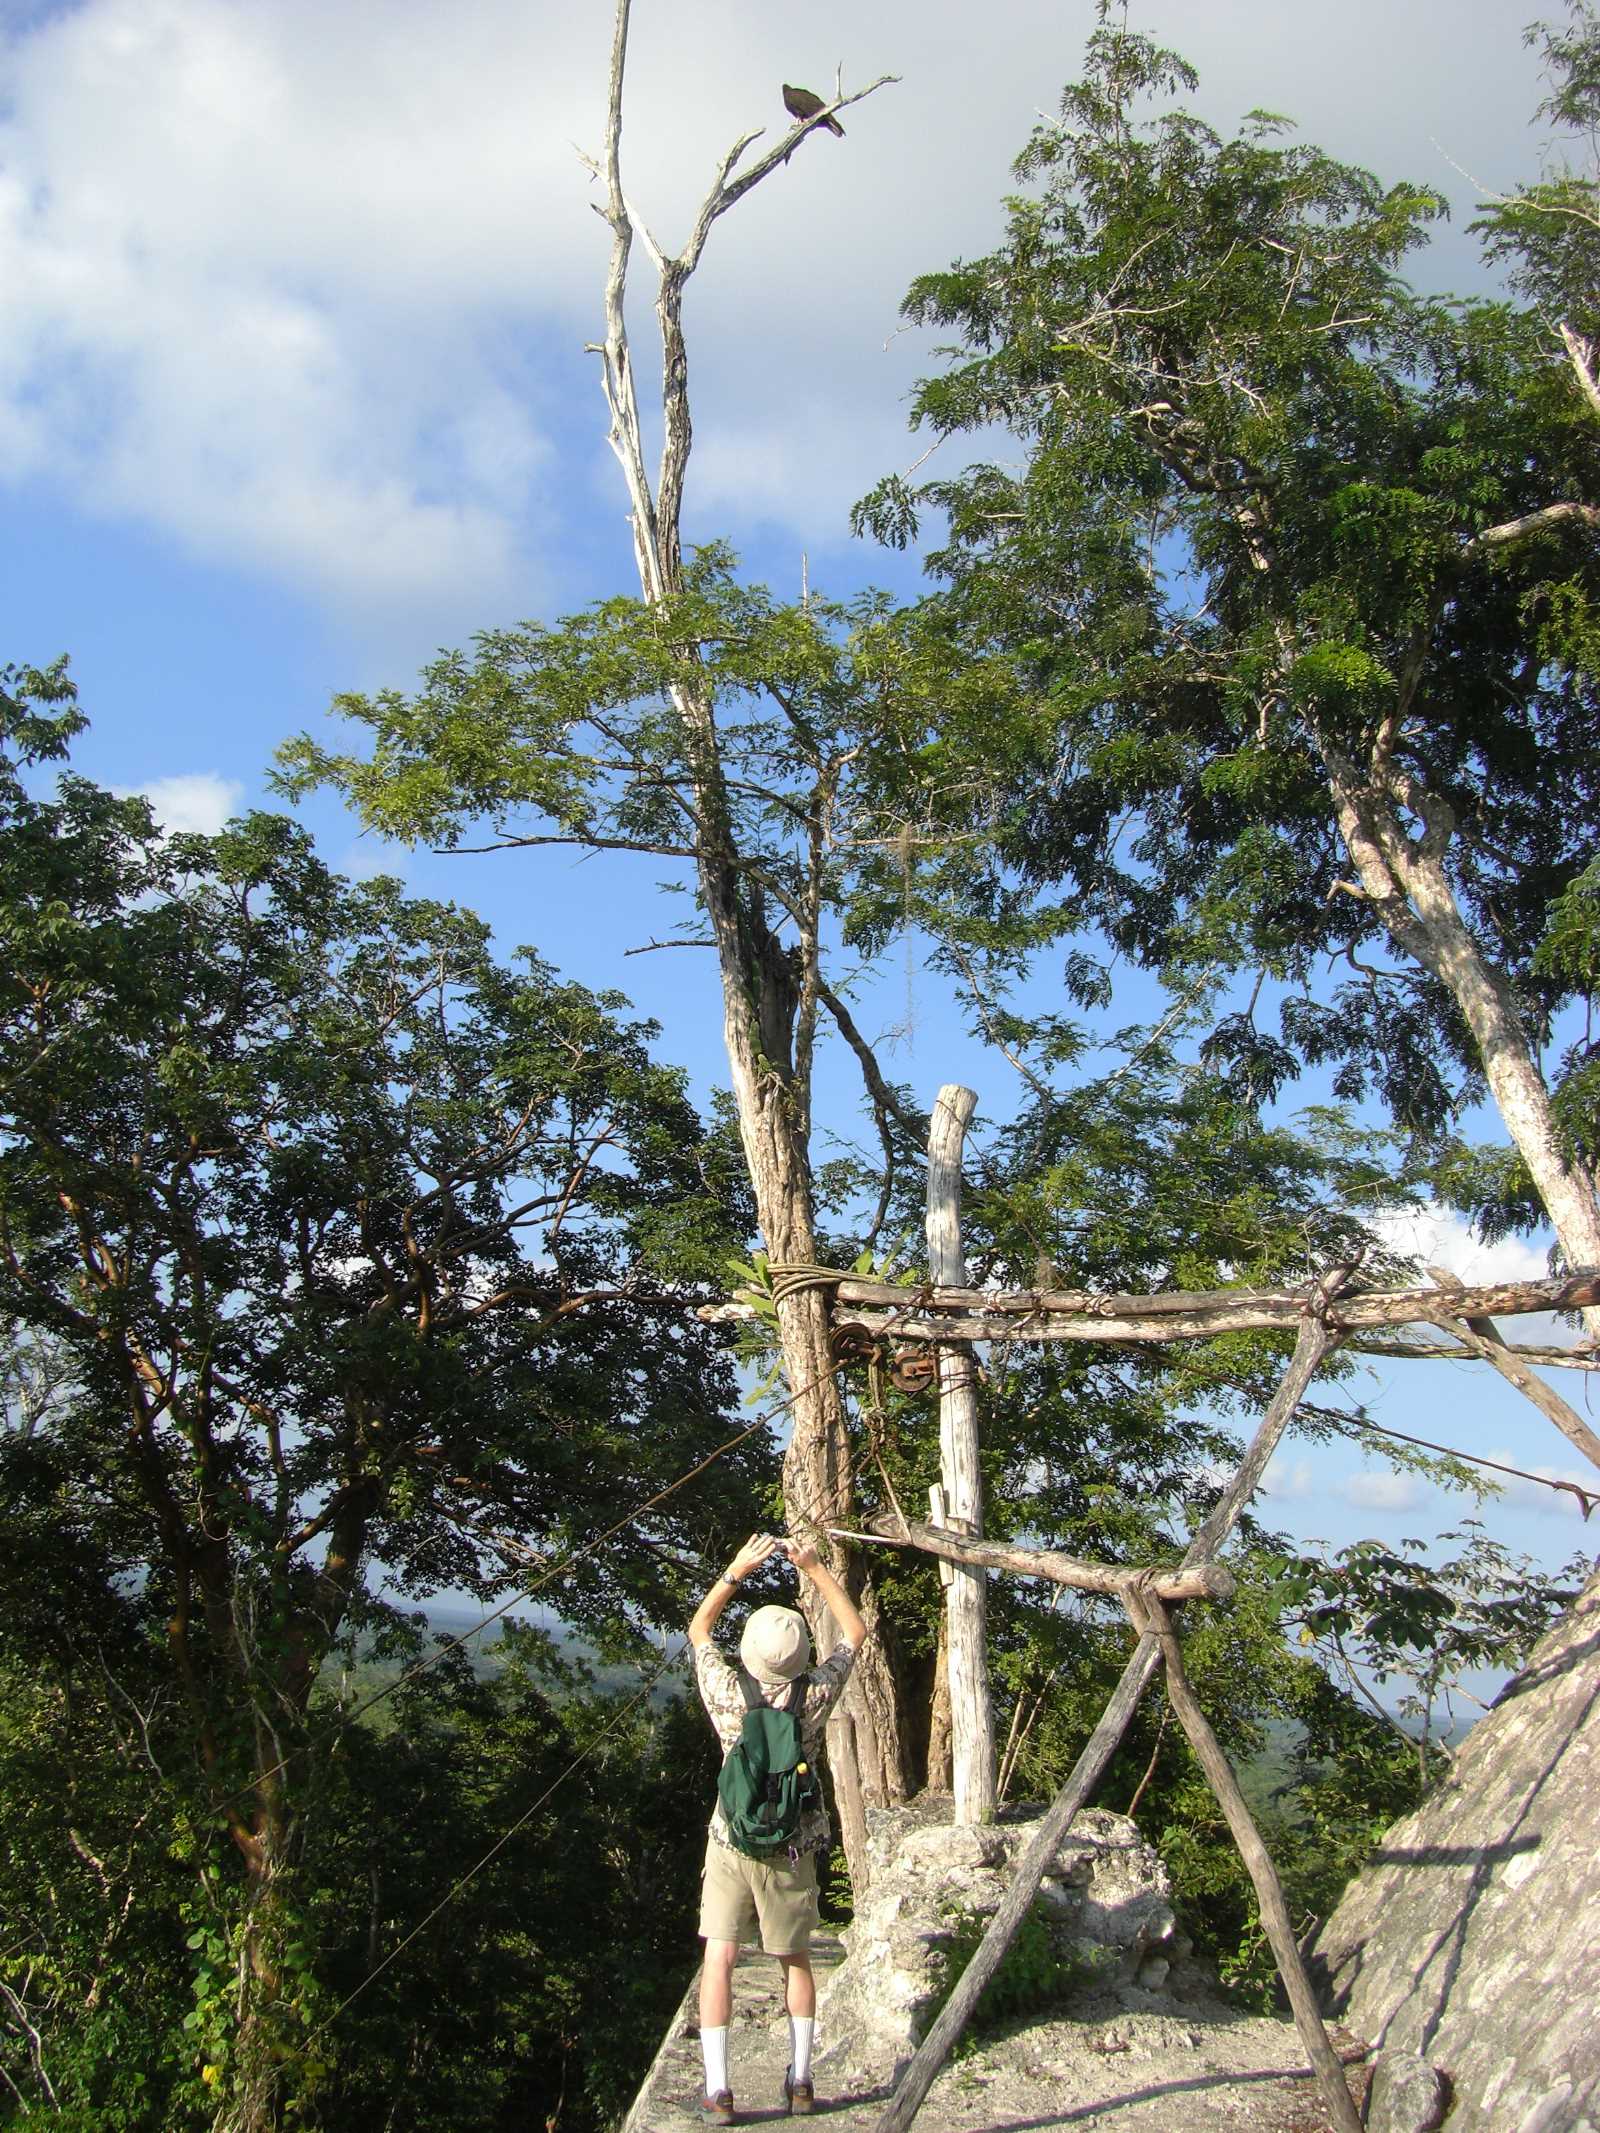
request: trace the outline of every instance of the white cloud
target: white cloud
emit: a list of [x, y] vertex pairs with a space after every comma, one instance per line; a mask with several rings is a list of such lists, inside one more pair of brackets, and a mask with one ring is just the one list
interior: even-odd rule
[[1452, 1210], [1432, 1205], [1413, 1212], [1378, 1215], [1370, 1225], [1389, 1248], [1416, 1261], [1419, 1266], [1439, 1265], [1468, 1284], [1485, 1285], [1497, 1282], [1545, 1279], [1550, 1273], [1546, 1245], [1514, 1236], [1488, 1246], [1474, 1236], [1466, 1219]]
[[[491, 618], [536, 610], [566, 534], [601, 421], [592, 357], [606, 238], [573, 145], [598, 146], [611, 20], [603, 0], [462, 0], [446, 9], [425, 0], [82, 0], [0, 31], [0, 274], [9, 295], [0, 352], [0, 457], [12, 478], [45, 478], [83, 509], [157, 526], [196, 554], [306, 588], [333, 608]], [[686, 0], [636, 17], [625, 149], [630, 188], [662, 241], [676, 246], [725, 146], [752, 124], [777, 134], [784, 78], [828, 88], [840, 53], [854, 87], [887, 70], [904, 80], [846, 117], [847, 139], [807, 138], [791, 165], [716, 228], [688, 307], [703, 457], [691, 499], [705, 533], [778, 523], [806, 546], [843, 539], [845, 506], [881, 472], [910, 458], [900, 399], [928, 352], [895, 332], [898, 301], [912, 276], [995, 241], [1010, 159], [1080, 62], [1092, 0], [995, 0], [977, 43], [970, 9], [951, 0], [815, 0], [801, 17], [732, 0]], [[1202, 68], [1201, 104], [1227, 126], [1250, 104], [1289, 110], [1334, 151], [1471, 196], [1429, 139], [1433, 135], [1502, 186], [1534, 163], [1524, 121], [1540, 90], [1504, 0], [1396, 12], [1383, 0], [1218, 0], [1206, 9], [1150, 0], [1138, 25], [1182, 45]], [[648, 309], [640, 302], [638, 362], [649, 399]]]
[[385, 876], [406, 880], [410, 858], [407, 848], [379, 839], [364, 836], [352, 843], [334, 863], [336, 871], [353, 881], [362, 882]]
[[121, 789], [139, 793], [149, 801], [161, 828], [170, 834], [193, 833], [215, 836], [238, 811], [246, 788], [238, 781], [208, 772], [177, 775], [155, 779], [137, 787]]
[[[516, 550], [544, 445], [509, 356], [485, 328], [485, 307], [509, 300], [512, 204], [492, 178], [523, 115], [515, 99], [488, 94], [485, 51], [448, 66], [453, 17], [423, 7], [320, 9], [299, 0], [265, 11], [224, 0], [91, 0], [14, 40], [7, 120], [0, 130], [0, 270], [12, 294], [0, 367], [0, 425], [19, 471], [49, 475], [91, 513], [157, 523], [198, 554], [310, 587], [341, 607], [437, 599], [441, 585], [469, 585], [490, 610], [527, 571]], [[527, 158], [512, 189], [524, 227], [529, 211]]]
[[[1505, 1503], [1548, 1516], [1577, 1519], [1583, 1515], [1579, 1498], [1568, 1490], [1542, 1487], [1535, 1482], [1515, 1476], [1494, 1474], [1490, 1477], [1499, 1485]], [[1502, 1445], [1492, 1447], [1486, 1456], [1504, 1465], [1513, 1465], [1547, 1480], [1574, 1484], [1592, 1499], [1600, 1496], [1600, 1478], [1593, 1470], [1567, 1466], [1560, 1467], [1531, 1461], [1526, 1454]]]
[[1316, 1478], [1312, 1462], [1304, 1456], [1291, 1460], [1280, 1452], [1271, 1457], [1263, 1476], [1262, 1489], [1264, 1496], [1279, 1502], [1307, 1500], [1324, 1492]]
[[1407, 1473], [1379, 1470], [1370, 1470], [1347, 1476], [1333, 1484], [1333, 1493], [1354, 1508], [1381, 1512], [1402, 1512], [1417, 1509], [1429, 1500], [1431, 1491], [1417, 1476]]

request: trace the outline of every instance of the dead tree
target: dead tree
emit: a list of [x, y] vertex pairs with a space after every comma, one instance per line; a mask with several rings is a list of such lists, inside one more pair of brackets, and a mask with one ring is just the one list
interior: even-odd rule
[[[669, 690], [683, 745], [696, 874], [720, 971], [724, 1034], [743, 1150], [766, 1248], [773, 1260], [802, 1264], [816, 1258], [809, 1138], [811, 1065], [818, 1008], [825, 995], [820, 962], [822, 854], [813, 854], [811, 890], [786, 910], [770, 910], [737, 848], [713, 691], [688, 647]], [[670, 255], [653, 237], [623, 188], [621, 146], [630, 0], [616, 0], [604, 153], [588, 163], [605, 192], [599, 211], [611, 230], [604, 341], [598, 345], [611, 446], [624, 472], [641, 596], [652, 606], [670, 602], [684, 590], [682, 508], [693, 434], [682, 299], [716, 221], [784, 162], [811, 120], [800, 122], [762, 157], [739, 169], [760, 130], [747, 133], [723, 156], [681, 251]], [[785, 1462], [785, 1506], [792, 1529], [818, 1532], [847, 1518], [850, 1489], [845, 1415], [830, 1353], [826, 1294], [801, 1286], [778, 1304], [780, 1339], [792, 1397], [793, 1431]], [[848, 1860], [860, 1887], [866, 1871], [864, 1803], [903, 1798], [904, 1779], [895, 1693], [878, 1638], [870, 1638], [827, 1735]], [[629, 267], [636, 237], [654, 269], [661, 352], [662, 455], [654, 486], [647, 470], [640, 408], [625, 315]], [[860, 1564], [847, 1554], [838, 1566], [872, 1628], [877, 1608]], [[884, 77], [858, 92], [835, 95], [830, 112], [855, 103], [894, 77]], [[784, 917], [795, 920], [797, 941], [779, 940]]]

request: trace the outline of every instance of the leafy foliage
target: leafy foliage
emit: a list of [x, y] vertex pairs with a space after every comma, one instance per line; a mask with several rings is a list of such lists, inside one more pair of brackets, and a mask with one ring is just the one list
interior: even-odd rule
[[[1414, 1742], [1420, 1774], [1430, 1776], [1457, 1722], [1456, 1698], [1472, 1700], [1463, 1680], [1476, 1669], [1520, 1667], [1559, 1614], [1575, 1600], [1590, 1567], [1580, 1554], [1552, 1577], [1489, 1536], [1475, 1519], [1431, 1544], [1407, 1538], [1395, 1549], [1367, 1539], [1333, 1553], [1318, 1549], [1281, 1561], [1278, 1589], [1287, 1622], [1302, 1644], [1322, 1651], [1334, 1675], [1355, 1693], [1371, 1699], [1368, 1681], [1381, 1688], [1397, 1679], [1405, 1687], [1394, 1708]], [[1458, 1543], [1458, 1552], [1439, 1560], [1438, 1547]]]
[[[998, 2031], [1065, 2004], [1075, 1992], [1093, 1984], [1092, 1966], [1064, 1952], [1045, 1912], [1036, 1904], [1023, 1918], [1005, 1956], [979, 1998], [968, 2025], [953, 2050], [958, 2059], [979, 2051], [985, 2038]], [[941, 2007], [956, 1987], [985, 1935], [988, 1919], [960, 1909], [949, 1915], [950, 1937], [942, 1951], [939, 2003]]]
[[[0, 770], [0, 892], [9, 949], [0, 982], [0, 1311], [17, 1422], [0, 1443], [6, 1662], [28, 1686], [27, 1720], [7, 1752], [40, 1758], [11, 1914], [36, 1922], [18, 1960], [52, 2016], [51, 2060], [88, 2112], [310, 2122], [335, 2071], [321, 2038], [334, 2002], [318, 1941], [315, 1842], [338, 1786], [340, 1734], [317, 1699], [321, 1668], [384, 1612], [366, 1582], [380, 1567], [393, 1592], [503, 1594], [565, 1565], [562, 1610], [606, 1651], [646, 1653], [645, 1624], [682, 1619], [710, 1536], [748, 1525], [772, 1452], [754, 1437], [726, 1451], [689, 1496], [670, 1490], [725, 1437], [733, 1383], [721, 1340], [686, 1309], [742, 1230], [743, 1203], [726, 1139], [706, 1132], [618, 997], [563, 984], [531, 953], [507, 970], [470, 914], [330, 874], [292, 823], [254, 815], [212, 838], [162, 836], [144, 807], [63, 773], [53, 798], [35, 798], [21, 772], [64, 751], [77, 715], [64, 674], [8, 676]], [[127, 2054], [97, 2057], [144, 1965], [189, 1982], [181, 2026], [168, 2012], [134, 2098]], [[45, 1804], [82, 1797], [78, 1822]], [[584, 1543], [626, 1520], [602, 1553]]]
[[[952, 360], [918, 389], [913, 416], [942, 439], [998, 425], [1021, 442], [1020, 463], [979, 465], [915, 491], [890, 480], [857, 509], [859, 527], [904, 542], [930, 513], [947, 525], [924, 626], [1015, 660], [1031, 701], [1005, 726], [946, 723], [940, 743], [948, 828], [983, 819], [989, 837], [925, 859], [927, 923], [970, 904], [969, 874], [985, 868], [995, 910], [1040, 907], [1169, 978], [1237, 972], [1255, 981], [1249, 1009], [1215, 1032], [1209, 1057], [1252, 1102], [1268, 1099], [1305, 1066], [1327, 1066], [1340, 1099], [1380, 1098], [1425, 1158], [1449, 1160], [1459, 1106], [1484, 1094], [1487, 1056], [1537, 1056], [1563, 1004], [1588, 990], [1583, 970], [1539, 949], [1552, 907], [1593, 859], [1600, 767], [1593, 659], [1595, 415], [1538, 315], [1503, 304], [1424, 301], [1399, 276], [1442, 206], [1436, 195], [1340, 164], [1259, 112], [1228, 139], [1170, 100], [1194, 84], [1185, 63], [1108, 19], [1090, 40], [1087, 71], [1021, 155], [1002, 246], [914, 284], [906, 315], [955, 334]], [[1565, 1066], [1564, 1153], [1591, 1195], [1584, 1046]], [[1495, 1203], [1489, 1172], [1461, 1163], [1443, 1174], [1475, 1209], [1535, 1220], [1535, 1195]], [[1553, 44], [1562, 113], [1592, 75], [1592, 19], [1579, 39]]]

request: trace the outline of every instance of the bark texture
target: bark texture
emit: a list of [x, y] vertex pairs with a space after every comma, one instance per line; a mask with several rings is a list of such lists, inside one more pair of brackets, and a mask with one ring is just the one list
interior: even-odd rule
[[[986, 1638], [986, 1571], [979, 1562], [957, 1556], [945, 1595], [948, 1688], [951, 1720], [955, 1820], [959, 1825], [992, 1821], [997, 1805], [993, 1720]], [[951, 1083], [940, 1088], [930, 1121], [926, 1230], [930, 1279], [936, 1284], [963, 1284], [968, 1279], [959, 1236], [963, 1138], [977, 1101], [974, 1091]], [[941, 1478], [947, 1513], [958, 1531], [977, 1536], [983, 1531], [975, 1365], [964, 1345], [939, 1349], [939, 1414]]]
[[[1318, 738], [1340, 832], [1364, 895], [1399, 951], [1422, 967], [1451, 993], [1476, 1042], [1488, 1086], [1509, 1134], [1526, 1166], [1571, 1268], [1600, 1267], [1600, 1205], [1593, 1178], [1567, 1159], [1539, 1061], [1508, 978], [1483, 954], [1463, 914], [1445, 863], [1458, 826], [1450, 807], [1395, 771], [1381, 734], [1367, 779], [1329, 741]], [[1600, 1337], [1600, 1309], [1584, 1311], [1590, 1332]], [[1525, 529], [1520, 525], [1498, 531], [1513, 539]], [[1405, 815], [1417, 821], [1416, 833], [1408, 832]]]

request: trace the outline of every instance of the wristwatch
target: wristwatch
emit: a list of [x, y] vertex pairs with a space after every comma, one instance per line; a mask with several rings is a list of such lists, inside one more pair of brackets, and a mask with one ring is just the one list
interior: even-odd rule
[[718, 1581], [724, 1583], [736, 1589], [740, 1586], [741, 1580], [725, 1572]]

